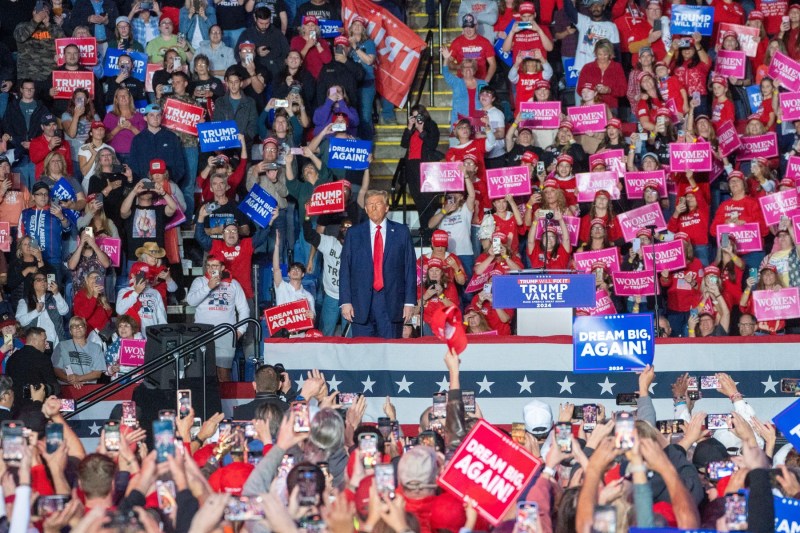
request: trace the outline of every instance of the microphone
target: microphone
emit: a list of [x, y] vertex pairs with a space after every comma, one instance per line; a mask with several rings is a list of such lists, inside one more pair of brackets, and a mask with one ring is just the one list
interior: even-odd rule
[[647, 225], [644, 227], [652, 232], [650, 233], [655, 233], [657, 226], [653, 224], [649, 224], [651, 225]]

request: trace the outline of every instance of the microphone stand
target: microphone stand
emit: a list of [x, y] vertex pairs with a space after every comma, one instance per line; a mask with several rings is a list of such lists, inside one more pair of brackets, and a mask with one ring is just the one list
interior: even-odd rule
[[654, 291], [654, 301], [655, 323], [655, 327], [656, 337], [659, 337], [660, 326], [659, 323], [659, 307], [658, 303], [659, 283], [657, 271], [656, 254], [655, 248], [656, 242], [656, 225], [647, 225], [646, 229], [650, 230], [653, 254], [653, 269]]
[[550, 224], [551, 219], [554, 217], [553, 213], [547, 213], [543, 220], [544, 224], [543, 231], [544, 243], [545, 241], [543, 253], [544, 258], [543, 267], [543, 272], [547, 274], [548, 266], [548, 256], [547, 243], [549, 243], [549, 236], [547, 235], [547, 231]]

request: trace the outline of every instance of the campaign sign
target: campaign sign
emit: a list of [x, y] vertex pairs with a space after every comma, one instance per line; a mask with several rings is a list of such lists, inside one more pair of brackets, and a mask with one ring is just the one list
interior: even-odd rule
[[[480, 291], [493, 275], [493, 271], [487, 270], [481, 274], [474, 273], [471, 279], [467, 285], [464, 290], [468, 293], [472, 293]], [[421, 282], [421, 276], [422, 274], [420, 269], [419, 273], [418, 278]]]
[[496, 55], [499, 59], [503, 61], [507, 66], [511, 67], [514, 63], [512, 53], [503, 51], [504, 39], [496, 39], [493, 47]]
[[762, 213], [767, 225], [779, 224], [781, 216], [792, 216], [798, 207], [798, 196], [796, 188], [791, 190], [782, 191], [767, 195], [759, 198]]
[[284, 328], [291, 332], [295, 332], [313, 328], [313, 321], [310, 317], [310, 309], [308, 301], [304, 299], [272, 307], [264, 311], [265, 320], [270, 335], [274, 335], [278, 330]]
[[[772, 419], [773, 422], [778, 429], [792, 445], [796, 449], [800, 449], [800, 400], [796, 400]], [[783, 530], [787, 532], [792, 530]]]
[[604, 289], [600, 289], [596, 291], [595, 297], [596, 303], [594, 307], [582, 307], [576, 308], [575, 312], [576, 316], [593, 316], [612, 315], [618, 313], [614, 303], [611, 299], [608, 292]]
[[666, 107], [670, 112], [670, 116], [671, 120], [675, 123], [682, 122], [682, 118], [680, 113], [676, 102], [674, 98], [669, 98], [666, 102]]
[[560, 122], [561, 107], [560, 102], [521, 102], [520, 107], [521, 117], [520, 128], [527, 127], [534, 129], [558, 129]]
[[[78, 200], [75, 190], [66, 178], [62, 177], [55, 184], [52, 188], [50, 194], [52, 201], [62, 202]], [[81, 214], [77, 211], [66, 208], [62, 208], [63, 214], [74, 224], [76, 224]]]
[[779, 97], [780, 106], [782, 117], [782, 121], [792, 121], [800, 119], [800, 92], [780, 92]]
[[754, 113], [757, 110], [761, 110], [763, 98], [760, 91], [760, 85], [752, 85], [745, 88], [747, 94], [751, 109]]
[[609, 193], [612, 199], [616, 200], [620, 198], [619, 181], [616, 172], [606, 171], [605, 172], [581, 173], [575, 175], [577, 192], [578, 190], [577, 198], [579, 202], [593, 202], [597, 191], [603, 190]]
[[117, 238], [98, 236], [95, 240], [99, 248], [104, 251], [111, 261], [113, 266], [118, 267], [120, 266], [121, 249], [121, 239]]
[[372, 142], [353, 139], [342, 139], [331, 136], [329, 143], [327, 166], [333, 169], [364, 170], [369, 167], [368, 157], [372, 152]]
[[673, 5], [670, 20], [670, 31], [672, 35], [690, 35], [696, 32], [704, 36], [708, 36], [712, 35], [714, 15], [714, 8], [706, 6], [701, 7], [685, 5]]
[[669, 143], [670, 159], [670, 170], [673, 172], [684, 172], [690, 170], [696, 172], [707, 172], [711, 170], [712, 166], [712, 151], [710, 143], [706, 142], [700, 142], [696, 143]]
[[624, 181], [626, 193], [629, 200], [638, 199], [643, 199], [645, 186], [647, 182], [652, 181], [658, 182], [658, 193], [661, 198], [666, 197], [668, 193], [667, 188], [667, 184], [664, 170], [659, 170], [655, 171], [642, 171], [626, 172], [624, 176]]
[[575, 317], [573, 321], [573, 350], [574, 360], [573, 373], [581, 373], [631, 372], [640, 370], [653, 363], [654, 351], [653, 317], [649, 314], [631, 314], [629, 315], [611, 315], [588, 317]]
[[[148, 56], [143, 53], [132, 51], [127, 51], [119, 49], [109, 48], [106, 52], [103, 65], [104, 71], [104, 75], [108, 77], [116, 77], [119, 73], [118, 60], [121, 55], [127, 55], [132, 59], [133, 67], [131, 74], [134, 78], [140, 81], [145, 82], [148, 69]], [[155, 68], [153, 72], [161, 67], [160, 65], [154, 65]], [[149, 77], [152, 79], [152, 72]], [[150, 87], [149, 91], [153, 91]]]
[[197, 123], [204, 118], [204, 109], [199, 106], [179, 101], [172, 98], [168, 98], [162, 108], [162, 126], [183, 133], [190, 135], [197, 136]]
[[741, 136], [742, 145], [737, 154], [737, 159], [742, 161], [755, 159], [757, 157], [763, 157], [768, 158], [777, 157], [779, 153], [777, 135], [774, 131], [762, 135], [748, 136]]
[[522, 196], [531, 194], [531, 183], [528, 166], [516, 166], [514, 167], [505, 167], [486, 170], [486, 175], [489, 198], [492, 199], [502, 198], [509, 194], [513, 196]]
[[200, 151], [205, 153], [215, 151], [242, 147], [238, 135], [239, 131], [235, 121], [231, 120], [228, 121], [198, 123], [196, 127], [199, 141]]
[[717, 126], [717, 136], [719, 143], [719, 147], [723, 157], [726, 157], [742, 146], [742, 141], [732, 121], [726, 121]]
[[744, 78], [746, 67], [746, 56], [743, 51], [733, 50], [719, 50], [717, 53], [715, 72], [720, 75], [725, 77]]
[[754, 314], [758, 321], [776, 320], [785, 319], [791, 319], [800, 317], [800, 288], [796, 287], [791, 287], [777, 290], [754, 290], [752, 294]]
[[575, 67], [575, 57], [566, 58], [568, 57], [562, 57], [562, 62], [564, 70], [566, 74], [566, 88], [574, 88], [577, 86], [580, 70]]
[[655, 280], [652, 272], [644, 271], [622, 271], [614, 274], [613, 279], [614, 294], [617, 296], [653, 296], [656, 292]]
[[524, 275], [496, 275], [492, 277], [492, 290], [493, 306], [504, 309], [519, 308], [569, 308], [591, 306], [595, 305], [594, 291], [595, 287], [595, 277], [591, 274], [528, 274]]
[[322, 37], [327, 39], [336, 37], [342, 34], [343, 24], [341, 20], [333, 20], [319, 19], [319, 24], [320, 32]]
[[653, 203], [623, 212], [617, 215], [617, 219], [626, 242], [631, 242], [636, 237], [636, 233], [639, 229], [647, 227], [651, 225], [656, 225], [656, 232], [665, 230], [667, 226], [659, 203]]
[[82, 88], [87, 90], [92, 98], [94, 95], [94, 74], [90, 71], [62, 71], [54, 70], [52, 73], [52, 85], [56, 90], [56, 94], [52, 97], [55, 99], [70, 99], [76, 89]]
[[729, 224], [721, 224], [717, 225], [717, 247], [721, 248], [721, 237], [724, 233], [728, 233], [732, 236], [736, 243], [737, 252], [742, 253], [757, 251], [761, 251], [763, 246], [759, 223], [746, 223], [741, 225]]
[[783, 87], [792, 92], [800, 91], [800, 63], [779, 51], [776, 51], [772, 58], [771, 62], [769, 66], [768, 75], [775, 80], [780, 80]]
[[495, 526], [501, 521], [510, 507], [516, 503], [519, 496], [543, 462], [533, 456], [525, 448], [481, 418], [465, 438], [439, 476], [438, 481], [439, 485], [465, 502], [470, 502], [483, 518]]
[[721, 23], [719, 26], [717, 43], [721, 52], [723, 37], [727, 32], [732, 32], [736, 34], [740, 46], [740, 50], [748, 57], [756, 57], [758, 45], [760, 39], [759, 28], [739, 25], [730, 23]]
[[119, 358], [119, 362], [120, 366], [138, 367], [144, 364], [146, 339], [120, 339]]
[[306, 205], [306, 215], [311, 216], [338, 213], [345, 211], [345, 198], [344, 187], [345, 185], [343, 181], [337, 181], [316, 186], [309, 201]]
[[92, 66], [96, 65], [98, 61], [97, 52], [97, 43], [94, 37], [74, 37], [70, 38], [63, 38], [55, 39], [56, 53], [56, 62], [59, 67], [65, 64], [64, 49], [69, 45], [76, 45], [79, 49], [80, 57], [79, 64], [85, 66]]
[[145, 78], [144, 82], [146, 92], [154, 92], [154, 89], [152, 83], [154, 73], [163, 67], [159, 64], [152, 64], [148, 63], [146, 67]]
[[618, 178], [623, 178], [626, 171], [626, 158], [623, 149], [616, 149], [614, 150], [605, 150], [599, 153], [594, 154], [589, 157], [589, 168], [592, 169], [596, 161], [602, 161], [607, 171], [615, 172]]
[[800, 156], [794, 155], [788, 158], [786, 168], [785, 177], [789, 178], [796, 179], [800, 178]]
[[11, 243], [12, 239], [10, 231], [10, 222], [0, 222], [0, 251], [6, 252], [10, 252]]
[[464, 192], [464, 177], [462, 169], [462, 163], [458, 162], [437, 162], [435, 163], [421, 163], [420, 167], [421, 179], [421, 192]]
[[250, 192], [239, 205], [240, 211], [249, 217], [256, 224], [263, 229], [268, 226], [277, 209], [277, 200], [273, 197], [256, 182]]
[[773, 496], [774, 524], [776, 533], [788, 533], [800, 531], [800, 500], [782, 497]]
[[591, 251], [579, 252], [575, 252], [574, 256], [575, 270], [581, 272], [588, 272], [592, 271], [592, 265], [598, 261], [606, 264], [610, 272], [615, 273], [620, 271], [620, 264], [619, 249], [615, 247], [611, 247], [603, 249]]
[[573, 133], [576, 135], [588, 133], [595, 133], [604, 132], [607, 124], [607, 114], [605, 104], [594, 104], [592, 105], [578, 106], [568, 107], [568, 118], [574, 124]]
[[653, 272], [653, 253], [655, 247], [656, 263], [656, 269], [658, 272], [669, 271], [678, 271], [683, 270], [686, 266], [686, 258], [684, 252], [682, 239], [658, 243], [654, 245], [643, 245], [642, 250], [644, 258], [644, 268], [646, 271]]
[[[570, 243], [572, 247], [577, 247], [579, 239], [580, 217], [565, 215], [563, 217], [566, 226]], [[545, 226], [544, 217], [540, 217], [536, 224], [535, 237], [537, 240], [541, 239]], [[560, 224], [559, 224], [554, 221], [549, 221], [549, 227], [554, 229], [559, 237], [563, 239], [563, 237]]]

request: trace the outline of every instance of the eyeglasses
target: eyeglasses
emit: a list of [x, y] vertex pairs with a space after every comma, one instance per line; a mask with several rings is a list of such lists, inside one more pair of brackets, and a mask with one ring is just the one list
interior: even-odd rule
[[235, 228], [224, 229], [224, 233], [233, 234], [238, 234], [238, 230], [239, 229]]
[[739, 327], [753, 327], [757, 324], [753, 323], [738, 323]]
[[33, 194], [35, 195], [33, 196], [49, 196], [49, 193], [45, 192], [38, 192]]
[[85, 329], [86, 327], [85, 325], [81, 324], [77, 324], [76, 325], [72, 325], [68, 328], [71, 330], [76, 329]]

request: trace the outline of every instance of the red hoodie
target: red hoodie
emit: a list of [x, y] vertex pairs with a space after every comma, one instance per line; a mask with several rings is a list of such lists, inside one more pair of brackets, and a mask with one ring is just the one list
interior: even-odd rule
[[693, 245], [707, 245], [709, 241], [708, 229], [709, 221], [709, 206], [699, 205], [694, 211], [682, 213], [678, 218], [670, 217], [666, 228], [672, 233], [685, 232], [690, 238]]
[[739, 200], [736, 200], [732, 198], [721, 203], [711, 224], [710, 229], [711, 236], [717, 237], [717, 226], [725, 223], [731, 212], [738, 212], [738, 219], [748, 223], [758, 223], [759, 225], [762, 237], [767, 234], [768, 228], [764, 220], [758, 201], [750, 197], [746, 196]]
[[[696, 258], [693, 259], [684, 270], [670, 273], [668, 278], [658, 276], [661, 286], [667, 288], [667, 308], [672, 311], [681, 312], [688, 312], [692, 307], [694, 303], [698, 301], [700, 294], [699, 288], [701, 285], [703, 274], [702, 263]], [[691, 272], [695, 274], [694, 287], [684, 280], [686, 274]]]

